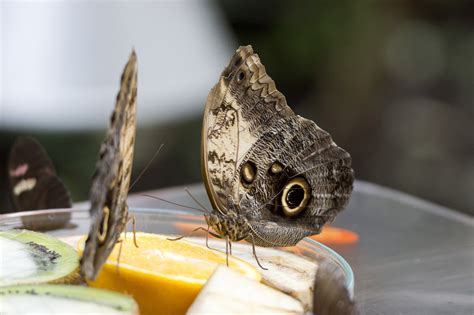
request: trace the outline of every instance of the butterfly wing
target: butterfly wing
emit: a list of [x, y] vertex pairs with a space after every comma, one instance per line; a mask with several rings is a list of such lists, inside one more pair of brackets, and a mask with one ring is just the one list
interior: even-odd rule
[[51, 161], [43, 147], [33, 137], [21, 137], [16, 140], [11, 150], [8, 163], [9, 175], [10, 191], [15, 211], [24, 211], [41, 209], [64, 208], [68, 208], [72, 206], [72, 201], [68, 190], [58, 177]]
[[[202, 166], [202, 173], [207, 191], [214, 209], [224, 212], [228, 211], [229, 198], [235, 200], [239, 198], [239, 187], [235, 184], [238, 179], [238, 165], [267, 127], [275, 120], [293, 114], [292, 110], [287, 106], [285, 97], [275, 87], [273, 80], [268, 82], [264, 67], [257, 66], [258, 56], [254, 54], [251, 46], [245, 46], [238, 49], [221, 75], [217, 84], [211, 89], [206, 103], [203, 122], [201, 154]], [[251, 77], [241, 77], [246, 75], [251, 73]]]
[[99, 157], [93, 177], [90, 195], [91, 206], [90, 211], [92, 223], [81, 261], [81, 274], [87, 279], [94, 279], [103, 264], [109, 255], [124, 229], [128, 218], [128, 208], [126, 203], [130, 182], [133, 160], [133, 154], [136, 124], [137, 63], [136, 55], [133, 51], [122, 74], [120, 88], [115, 107], [105, 139], [101, 147]]
[[[68, 190], [57, 175], [53, 165], [44, 148], [33, 137], [20, 137], [15, 142], [11, 150], [8, 163], [10, 194], [13, 206], [15, 211], [25, 211], [43, 209], [70, 208], [73, 204]], [[54, 214], [48, 222], [40, 222], [33, 220], [26, 220], [25, 215], [22, 219], [24, 225], [28, 228], [36, 230], [45, 230], [58, 228], [64, 226], [70, 219], [70, 213], [63, 213], [59, 214]]]
[[[294, 114], [287, 104], [284, 95], [276, 89], [274, 82], [266, 72], [265, 68], [250, 46], [239, 48], [222, 74], [218, 82], [209, 95], [204, 116], [203, 142], [202, 149], [203, 171], [207, 189], [214, 206], [225, 211], [230, 207], [250, 220], [257, 244], [269, 246], [293, 245], [305, 236], [318, 233], [324, 223], [331, 220], [346, 204], [352, 190], [353, 176], [350, 155], [335, 144], [330, 135], [312, 121]], [[300, 202], [302, 206], [291, 207], [291, 202]]]
[[[257, 244], [269, 246], [273, 244], [281, 246], [290, 246], [295, 244], [305, 236], [317, 234], [325, 223], [332, 220], [347, 204], [352, 190], [353, 174], [350, 155], [344, 150], [336, 145], [329, 134], [317, 126], [313, 121], [296, 115], [284, 118], [265, 132], [243, 159], [243, 161], [251, 161], [259, 166], [259, 171], [250, 189], [242, 189], [238, 208], [250, 218], [253, 228], [258, 235]], [[287, 189], [293, 185], [301, 190], [301, 198], [296, 197], [296, 206], [292, 208], [288, 205], [292, 190]], [[271, 173], [271, 167], [276, 163], [282, 166], [282, 171], [278, 173]], [[300, 203], [303, 207], [298, 210]], [[299, 191], [295, 190], [296, 196]]]

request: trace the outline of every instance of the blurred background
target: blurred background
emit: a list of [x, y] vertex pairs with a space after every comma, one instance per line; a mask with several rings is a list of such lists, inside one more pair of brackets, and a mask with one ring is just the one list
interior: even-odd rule
[[134, 177], [142, 170], [162, 142], [164, 148], [134, 188], [134, 192], [201, 181], [199, 151], [202, 114], [207, 94], [238, 45], [252, 44], [267, 70], [296, 113], [311, 119], [331, 133], [336, 142], [351, 153], [356, 177], [400, 190], [464, 212], [474, 214], [474, 1], [307, 1], [180, 1], [44, 1], [38, 2], [0, 1], [0, 213], [11, 211], [8, 193], [6, 165], [10, 148], [17, 135], [33, 135], [43, 144], [75, 201], [86, 200], [100, 145], [105, 133], [118, 89], [120, 74], [132, 48], [137, 51], [139, 64], [138, 105], [138, 125], [135, 149]]

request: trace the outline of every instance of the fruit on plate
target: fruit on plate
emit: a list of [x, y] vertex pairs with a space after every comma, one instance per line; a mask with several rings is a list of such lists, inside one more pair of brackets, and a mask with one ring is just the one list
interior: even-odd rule
[[244, 277], [238, 273], [224, 266], [219, 266], [201, 291], [189, 309], [186, 314], [190, 315], [199, 314], [303, 314], [304, 312], [302, 305], [299, 301], [279, 291], [260, 283]]
[[75, 283], [79, 278], [78, 272], [79, 260], [78, 255], [74, 248], [57, 239], [46, 234], [25, 230], [14, 229], [0, 232], [0, 287], [9, 285], [22, 284], [57, 283]]
[[139, 314], [137, 305], [133, 299], [129, 296], [110, 291], [74, 285], [19, 285], [15, 286], [0, 287], [0, 314], [5, 315], [48, 314], [107, 314], [126, 315]]
[[[251, 244], [239, 243], [234, 243], [232, 246], [232, 256], [242, 259], [258, 268], [262, 276], [262, 283], [292, 296], [300, 301], [303, 305], [306, 311], [312, 311], [314, 282], [318, 269], [318, 263], [292, 253], [272, 248], [256, 247], [256, 252], [259, 260], [263, 267], [267, 268], [267, 270], [260, 269], [252, 253], [252, 248]], [[225, 243], [220, 240], [210, 239], [209, 246], [225, 252]], [[189, 240], [198, 244], [205, 244], [205, 238], [189, 238]]]
[[[128, 237], [123, 242], [119, 261], [118, 256], [120, 244], [117, 244], [95, 281], [88, 283], [94, 287], [105, 288], [121, 292], [125, 292], [132, 295], [139, 305], [141, 314], [184, 314], [206, 282], [218, 266], [226, 264], [226, 254], [219, 251], [211, 250], [203, 246], [183, 240], [175, 241], [168, 240], [167, 236], [147, 233], [136, 233], [138, 248], [134, 245], [132, 233], [128, 233]], [[262, 278], [258, 270], [249, 264], [239, 259], [230, 257], [229, 262], [230, 268], [249, 278], [258, 282]], [[83, 252], [85, 237], [78, 244], [79, 252]], [[120, 239], [125, 239], [123, 233]]]

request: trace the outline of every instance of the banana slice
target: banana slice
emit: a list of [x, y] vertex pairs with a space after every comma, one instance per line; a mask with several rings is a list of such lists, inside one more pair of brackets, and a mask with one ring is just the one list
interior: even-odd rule
[[186, 314], [190, 315], [199, 314], [266, 314], [270, 313], [287, 314], [304, 314], [303, 308], [299, 301], [281, 292], [253, 280], [247, 278], [224, 266], [219, 266], [208, 281], [188, 310]]
[[[318, 264], [314, 262], [297, 255], [277, 249], [260, 247], [256, 246], [256, 252], [259, 260], [262, 266], [269, 270], [264, 270], [259, 267], [252, 253], [252, 246], [248, 244], [238, 243], [232, 243], [232, 255], [244, 260], [258, 268], [262, 275], [262, 283], [281, 291], [295, 298], [301, 302], [306, 311], [311, 311], [313, 307], [313, 295], [315, 278], [318, 268]], [[209, 247], [225, 252], [225, 242], [220, 240], [209, 239]], [[188, 239], [201, 245], [205, 245], [205, 239], [196, 237]]]

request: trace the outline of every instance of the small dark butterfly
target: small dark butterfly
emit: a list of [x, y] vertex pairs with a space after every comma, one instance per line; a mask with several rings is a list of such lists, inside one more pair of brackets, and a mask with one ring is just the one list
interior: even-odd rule
[[[37, 140], [31, 137], [21, 137], [16, 140], [13, 146], [10, 153], [8, 165], [8, 171], [11, 200], [15, 211], [24, 211], [44, 209], [68, 208], [72, 207], [72, 201], [69, 191], [57, 175], [52, 162], [44, 149]], [[36, 222], [27, 217], [22, 218], [24, 226], [29, 229], [40, 230], [54, 229], [62, 226], [70, 220], [70, 213], [51, 214], [49, 222]]]
[[121, 78], [120, 89], [117, 96], [115, 108], [111, 116], [109, 128], [101, 147], [99, 157], [93, 177], [90, 193], [90, 204], [91, 225], [81, 262], [81, 275], [88, 280], [94, 280], [117, 242], [129, 219], [128, 207], [126, 203], [129, 188], [132, 169], [136, 123], [137, 65], [136, 53], [133, 51], [126, 65]]

